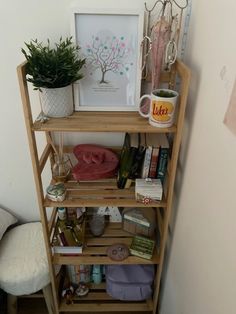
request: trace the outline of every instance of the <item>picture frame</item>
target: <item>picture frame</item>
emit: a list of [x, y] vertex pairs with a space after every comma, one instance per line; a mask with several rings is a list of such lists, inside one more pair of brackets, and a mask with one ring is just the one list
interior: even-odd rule
[[137, 106], [140, 95], [142, 71], [142, 52], [141, 45], [143, 37], [144, 11], [138, 10], [82, 9], [77, 7], [72, 9], [71, 28], [72, 36], [77, 44], [80, 48], [80, 56], [87, 58], [82, 72], [84, 77], [74, 84], [74, 102], [76, 111], [137, 111], [139, 106]]

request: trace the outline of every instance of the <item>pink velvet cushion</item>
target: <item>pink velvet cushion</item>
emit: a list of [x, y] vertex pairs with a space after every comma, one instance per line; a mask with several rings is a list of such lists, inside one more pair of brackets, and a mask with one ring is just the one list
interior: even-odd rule
[[73, 177], [77, 180], [93, 180], [105, 178], [109, 178], [115, 176], [119, 161], [118, 158], [114, 152], [101, 146], [89, 144], [79, 144], [74, 149], [74, 154], [79, 162], [72, 170]]

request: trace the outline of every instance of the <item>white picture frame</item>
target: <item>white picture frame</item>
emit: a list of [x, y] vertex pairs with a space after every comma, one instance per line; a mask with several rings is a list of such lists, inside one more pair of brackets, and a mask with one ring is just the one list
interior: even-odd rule
[[140, 94], [141, 83], [142, 51], [141, 46], [143, 35], [144, 12], [140, 10], [135, 10], [85, 9], [76, 7], [72, 9], [71, 26], [71, 32], [76, 44], [81, 48], [80, 51], [81, 57], [86, 57], [86, 64], [82, 71], [84, 76], [83, 78], [74, 84], [74, 102], [76, 111], [137, 111]]

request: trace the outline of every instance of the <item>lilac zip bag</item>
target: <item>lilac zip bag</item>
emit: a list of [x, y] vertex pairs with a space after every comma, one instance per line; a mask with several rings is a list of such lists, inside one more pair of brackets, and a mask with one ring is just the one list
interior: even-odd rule
[[152, 296], [152, 285], [153, 283], [155, 270], [153, 265], [106, 265], [106, 290], [109, 295], [116, 299], [124, 301], [139, 301], [143, 300], [148, 299]]

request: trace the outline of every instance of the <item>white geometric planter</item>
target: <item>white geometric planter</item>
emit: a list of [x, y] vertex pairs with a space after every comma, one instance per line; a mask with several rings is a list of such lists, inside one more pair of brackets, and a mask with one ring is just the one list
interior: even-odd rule
[[40, 88], [41, 90], [40, 95], [43, 113], [47, 116], [56, 118], [68, 116], [72, 114], [74, 110], [73, 103], [73, 94], [72, 85], [67, 86], [59, 88]]

